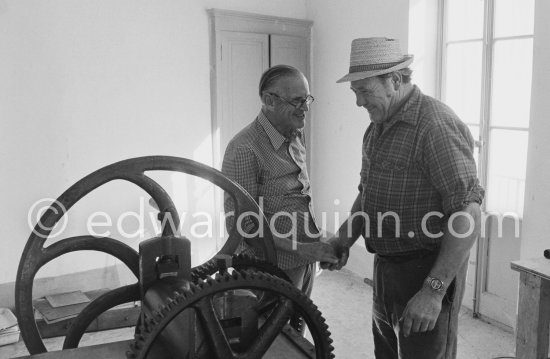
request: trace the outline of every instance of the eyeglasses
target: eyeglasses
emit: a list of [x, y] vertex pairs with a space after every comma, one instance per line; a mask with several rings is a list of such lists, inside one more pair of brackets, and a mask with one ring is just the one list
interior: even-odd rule
[[296, 109], [300, 109], [301, 108], [305, 105], [310, 106], [314, 101], [314, 97], [310, 95], [303, 99], [295, 101], [289, 101], [275, 93], [267, 93], [274, 96], [292, 106]]

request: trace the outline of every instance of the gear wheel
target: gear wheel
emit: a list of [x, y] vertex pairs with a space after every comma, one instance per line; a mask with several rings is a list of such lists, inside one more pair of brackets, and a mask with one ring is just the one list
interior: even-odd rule
[[[184, 158], [161, 156], [149, 156], [125, 160], [104, 167], [79, 180], [59, 196], [46, 211], [44, 211], [28, 239], [22, 254], [17, 274], [15, 288], [15, 308], [22, 337], [30, 354], [39, 354], [47, 351], [35, 320], [33, 305], [33, 283], [36, 275], [43, 266], [61, 256], [71, 252], [87, 250], [99, 251], [113, 256], [126, 265], [139, 280], [138, 285], [144, 285], [139, 266], [140, 256], [133, 248], [114, 238], [80, 235], [61, 239], [45, 246], [55, 225], [64, 218], [66, 213], [84, 197], [102, 185], [115, 180], [129, 182], [145, 191], [151, 197], [159, 211], [158, 218], [161, 223], [161, 238], [174, 238], [180, 225], [180, 218], [175, 205], [170, 196], [162, 186], [146, 174], [151, 171], [175, 171], [205, 179], [221, 189], [233, 199], [235, 208], [233, 228], [228, 234], [228, 238], [219, 250], [218, 255], [232, 256], [243, 239], [237, 229], [236, 223], [241, 213], [257, 213], [266, 230], [261, 241], [257, 243], [270, 263], [276, 263], [276, 251], [269, 225], [261, 209], [252, 197], [239, 185], [226, 177], [219, 171], [200, 163]], [[90, 303], [85, 311], [74, 320], [67, 336], [68, 340], [65, 347], [76, 347], [86, 328], [99, 314], [121, 303], [122, 297], [132, 301], [137, 299], [133, 285], [115, 289]], [[145, 273], [152, 276], [152, 270]]]
[[[156, 312], [153, 318], [149, 318], [127, 352], [127, 359], [141, 359], [146, 358], [158, 337], [169, 324], [183, 311], [191, 308], [195, 310], [198, 320], [207, 335], [209, 347], [216, 358], [241, 359], [261, 358], [265, 354], [288, 321], [293, 312], [298, 312], [304, 319], [313, 338], [315, 359], [334, 359], [332, 341], [328, 327], [321, 313], [309, 298], [287, 281], [271, 274], [258, 271], [248, 270], [240, 271], [236, 270], [231, 273], [220, 273], [214, 278], [208, 277], [205, 281], [201, 280], [167, 300], [167, 304]], [[250, 345], [243, 351], [236, 352], [224, 334], [221, 324], [212, 303], [213, 297], [230, 290], [243, 289], [261, 290], [273, 293], [279, 297], [278, 302], [274, 309], [269, 312], [265, 321], [257, 331]]]
[[[192, 269], [192, 280], [196, 282], [200, 279], [206, 279], [214, 274], [223, 272], [230, 268], [240, 271], [247, 270], [254, 270], [264, 272], [281, 278], [292, 284], [292, 282], [286, 273], [278, 267], [266, 261], [248, 254], [242, 253], [238, 255], [228, 256], [224, 258], [219, 256], [215, 257], [203, 264]], [[264, 313], [272, 309], [275, 301], [273, 296], [265, 293], [256, 293], [260, 299], [261, 304], [257, 307], [260, 313]], [[300, 316], [296, 314], [290, 320], [291, 326], [299, 332], [303, 332], [303, 323]]]
[[232, 255], [227, 262], [220, 266], [220, 258], [213, 258], [203, 264], [193, 268], [191, 274], [193, 282], [196, 282], [201, 279], [203, 280], [212, 275], [230, 268], [240, 271], [252, 269], [268, 273], [281, 278], [289, 282], [291, 282], [286, 273], [278, 267], [266, 261], [247, 254]]

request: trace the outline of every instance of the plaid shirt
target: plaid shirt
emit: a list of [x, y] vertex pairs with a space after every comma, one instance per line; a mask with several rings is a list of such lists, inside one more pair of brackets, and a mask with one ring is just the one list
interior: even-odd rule
[[[305, 161], [306, 153], [302, 130], [296, 131], [289, 140], [277, 131], [261, 111], [254, 122], [243, 129], [231, 140], [226, 149], [222, 166], [222, 172], [229, 178], [240, 184], [261, 206], [267, 219], [270, 223], [276, 214], [272, 228], [273, 234], [303, 242], [318, 241], [319, 231], [315, 223], [311, 201], [311, 189]], [[289, 269], [304, 265], [310, 262], [294, 252], [284, 251], [277, 249], [278, 266], [283, 269]], [[261, 250], [250, 248], [243, 242], [239, 251], [244, 251], [262, 258]], [[243, 230], [249, 233], [257, 231], [251, 220], [243, 220]], [[225, 213], [233, 210], [232, 197], [225, 195]], [[233, 217], [227, 217], [226, 224], [229, 231], [233, 223]], [[296, 216], [295, 225], [285, 212]]]
[[[368, 219], [365, 236], [366, 244], [369, 251], [387, 255], [405, 254], [424, 249], [433, 250], [439, 247], [441, 238], [430, 238], [442, 230], [449, 215], [464, 208], [470, 202], [482, 203], [484, 191], [480, 185], [476, 173], [476, 166], [473, 156], [474, 141], [467, 127], [449, 107], [437, 100], [423, 94], [415, 85], [412, 93], [401, 108], [387, 122], [380, 124], [371, 123], [364, 134], [360, 190], [362, 194], [362, 208]], [[422, 229], [422, 220], [428, 213], [435, 211], [442, 214], [438, 216], [428, 216], [425, 225], [426, 231]], [[397, 232], [396, 220], [389, 212], [394, 213], [399, 220], [400, 228]], [[385, 215], [382, 222], [379, 229], [379, 216]]]

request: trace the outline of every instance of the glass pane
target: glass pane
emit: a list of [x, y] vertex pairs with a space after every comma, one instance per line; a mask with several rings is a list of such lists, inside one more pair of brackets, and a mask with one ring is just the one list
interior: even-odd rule
[[524, 194], [527, 152], [528, 136], [527, 131], [502, 130], [496, 129], [490, 131], [490, 139], [488, 171], [488, 182], [486, 190], [486, 209], [489, 211], [495, 211], [501, 213], [510, 212], [517, 213], [521, 218], [523, 214]]
[[484, 0], [448, 0], [445, 3], [446, 9], [447, 41], [463, 40], [470, 39], [481, 39], [483, 35]]
[[447, 58], [445, 78], [445, 103], [449, 105], [465, 123], [472, 124], [479, 124], [481, 94], [482, 46], [481, 40], [469, 43], [460, 43], [447, 45]]
[[532, 35], [534, 30], [534, 0], [495, 0], [495, 20], [494, 37], [525, 35]]
[[474, 156], [478, 170], [479, 172], [479, 148], [480, 150], [479, 143], [479, 133], [480, 129], [479, 126], [475, 125], [468, 125], [468, 127], [473, 137], [476, 142], [476, 144], [474, 148]]
[[491, 125], [522, 127], [528, 127], [529, 125], [533, 50], [532, 39], [514, 39], [512, 40], [500, 40], [495, 42], [494, 49], [493, 72], [492, 98], [491, 105]]

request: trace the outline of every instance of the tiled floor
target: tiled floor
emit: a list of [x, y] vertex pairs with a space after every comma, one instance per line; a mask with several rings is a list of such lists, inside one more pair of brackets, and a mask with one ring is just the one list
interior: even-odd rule
[[[372, 288], [365, 284], [362, 278], [348, 271], [344, 270], [339, 272], [331, 272], [325, 271], [317, 277], [312, 298], [313, 302], [318, 306], [330, 327], [331, 337], [334, 341], [335, 353], [337, 359], [353, 359], [357, 358], [374, 359], [372, 339], [370, 325]], [[513, 357], [515, 342], [513, 334], [473, 318], [468, 311], [462, 311], [460, 319], [459, 330], [458, 359], [482, 359], [505, 358]], [[86, 335], [83, 340], [84, 345], [88, 344], [129, 339], [132, 335], [132, 330], [128, 328]], [[0, 359], [9, 358], [29, 354], [21, 341], [15, 344], [0, 347]], [[54, 338], [44, 340], [49, 350], [56, 350], [60, 348], [61, 338]]]

